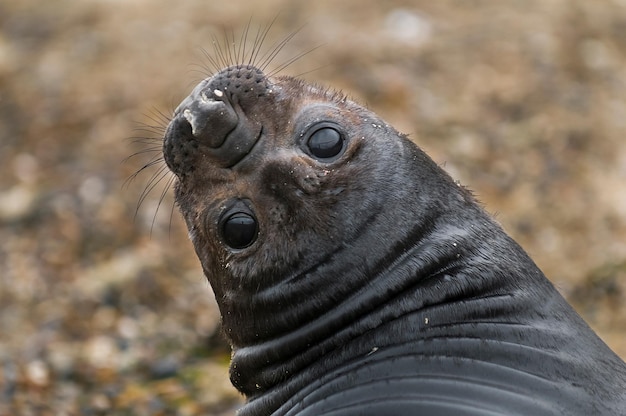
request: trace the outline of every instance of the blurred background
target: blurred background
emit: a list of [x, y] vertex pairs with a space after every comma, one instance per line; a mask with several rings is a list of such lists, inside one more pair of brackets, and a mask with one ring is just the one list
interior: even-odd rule
[[232, 29], [237, 37], [252, 17], [252, 33], [276, 17], [263, 50], [304, 26], [273, 61], [272, 68], [318, 46], [281, 72], [340, 89], [376, 112], [411, 138], [458, 180], [470, 187], [608, 344], [626, 358], [626, 0], [431, 1], [427, 0], [263, 1], [161, 0], [13, 1], [0, 1], [0, 415], [232, 415], [241, 400], [227, 379], [228, 349], [218, 334], [218, 312], [168, 188], [157, 185], [136, 208], [141, 196], [160, 166], [145, 170], [129, 183], [124, 182], [150, 160], [151, 153], [126, 158], [150, 146], [132, 141], [134, 137], [159, 137], [165, 118], [207, 72], [203, 49], [213, 56], [212, 35], [222, 38], [225, 29]]

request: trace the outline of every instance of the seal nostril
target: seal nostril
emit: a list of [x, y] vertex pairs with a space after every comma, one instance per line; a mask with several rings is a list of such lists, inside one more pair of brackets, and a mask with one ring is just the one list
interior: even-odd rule
[[210, 147], [215, 148], [220, 147], [224, 142], [228, 134], [237, 126], [238, 118], [233, 109], [222, 101], [213, 99], [203, 100], [203, 98], [190, 102], [188, 107], [182, 111], [182, 118], [186, 120], [191, 129], [191, 135]]

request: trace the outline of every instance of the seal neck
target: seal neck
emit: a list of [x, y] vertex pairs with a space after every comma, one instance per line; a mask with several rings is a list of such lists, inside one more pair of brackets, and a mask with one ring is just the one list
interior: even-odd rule
[[[250, 304], [257, 322], [274, 322], [273, 328], [282, 327], [284, 331], [264, 340], [259, 333], [259, 342], [234, 347], [231, 367], [231, 382], [252, 401], [280, 403], [304, 385], [358, 357], [362, 357], [379, 348], [406, 343], [424, 336], [417, 328], [451, 324], [480, 318], [481, 307], [472, 308], [468, 301], [475, 297], [507, 296], [512, 288], [503, 288], [496, 269], [471, 279], [467, 267], [476, 268], [491, 261], [490, 244], [485, 238], [488, 229], [497, 226], [482, 213], [484, 227], [466, 228], [454, 224], [464, 218], [451, 219], [445, 215], [422, 219], [402, 236], [386, 254], [370, 243], [383, 232], [375, 224], [383, 223], [374, 217], [362, 233], [313, 267], [259, 294]], [[404, 321], [409, 331], [397, 331], [391, 338], [382, 328], [392, 322], [399, 329]], [[476, 240], [480, 234], [484, 247], [475, 252]], [[303, 293], [316, 293], [309, 298], [302, 298]], [[445, 304], [445, 313], [438, 307]]]

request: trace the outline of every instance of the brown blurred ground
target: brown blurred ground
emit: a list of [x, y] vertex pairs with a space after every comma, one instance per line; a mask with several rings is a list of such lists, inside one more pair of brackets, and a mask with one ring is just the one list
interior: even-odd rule
[[232, 414], [239, 400], [227, 379], [228, 352], [215, 334], [219, 316], [177, 212], [171, 217], [171, 191], [160, 205], [161, 187], [150, 193], [134, 217], [137, 202], [154, 169], [124, 187], [124, 181], [148, 159], [138, 156], [123, 164], [121, 160], [142, 148], [125, 139], [147, 133], [135, 130], [138, 122], [160, 125], [158, 111], [168, 114], [202, 76], [202, 47], [211, 50], [211, 34], [221, 34], [223, 27], [242, 29], [250, 18], [262, 24], [281, 12], [271, 31], [268, 46], [300, 26], [307, 24], [274, 61], [275, 65], [322, 44], [283, 72], [339, 88], [366, 104], [411, 137], [456, 178], [471, 188], [598, 332], [623, 358], [626, 352], [626, 2], [573, 0], [529, 1], [264, 1], [262, 9], [250, 1], [53, 1], [0, 1], [0, 414], [87, 415], [109, 414], [160, 415]]

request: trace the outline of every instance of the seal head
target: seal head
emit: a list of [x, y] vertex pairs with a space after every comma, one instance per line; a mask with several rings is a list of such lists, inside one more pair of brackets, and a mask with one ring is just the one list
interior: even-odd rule
[[249, 398], [240, 415], [401, 414], [608, 414], [626, 408], [626, 366], [582, 321], [517, 244], [485, 213], [466, 189], [458, 185], [418, 147], [371, 112], [335, 92], [287, 76], [269, 77], [252, 65], [234, 65], [201, 82], [178, 107], [165, 135], [163, 148], [166, 164], [177, 177], [176, 198], [197, 254], [220, 307], [223, 329], [233, 348], [230, 376], [234, 386]]

